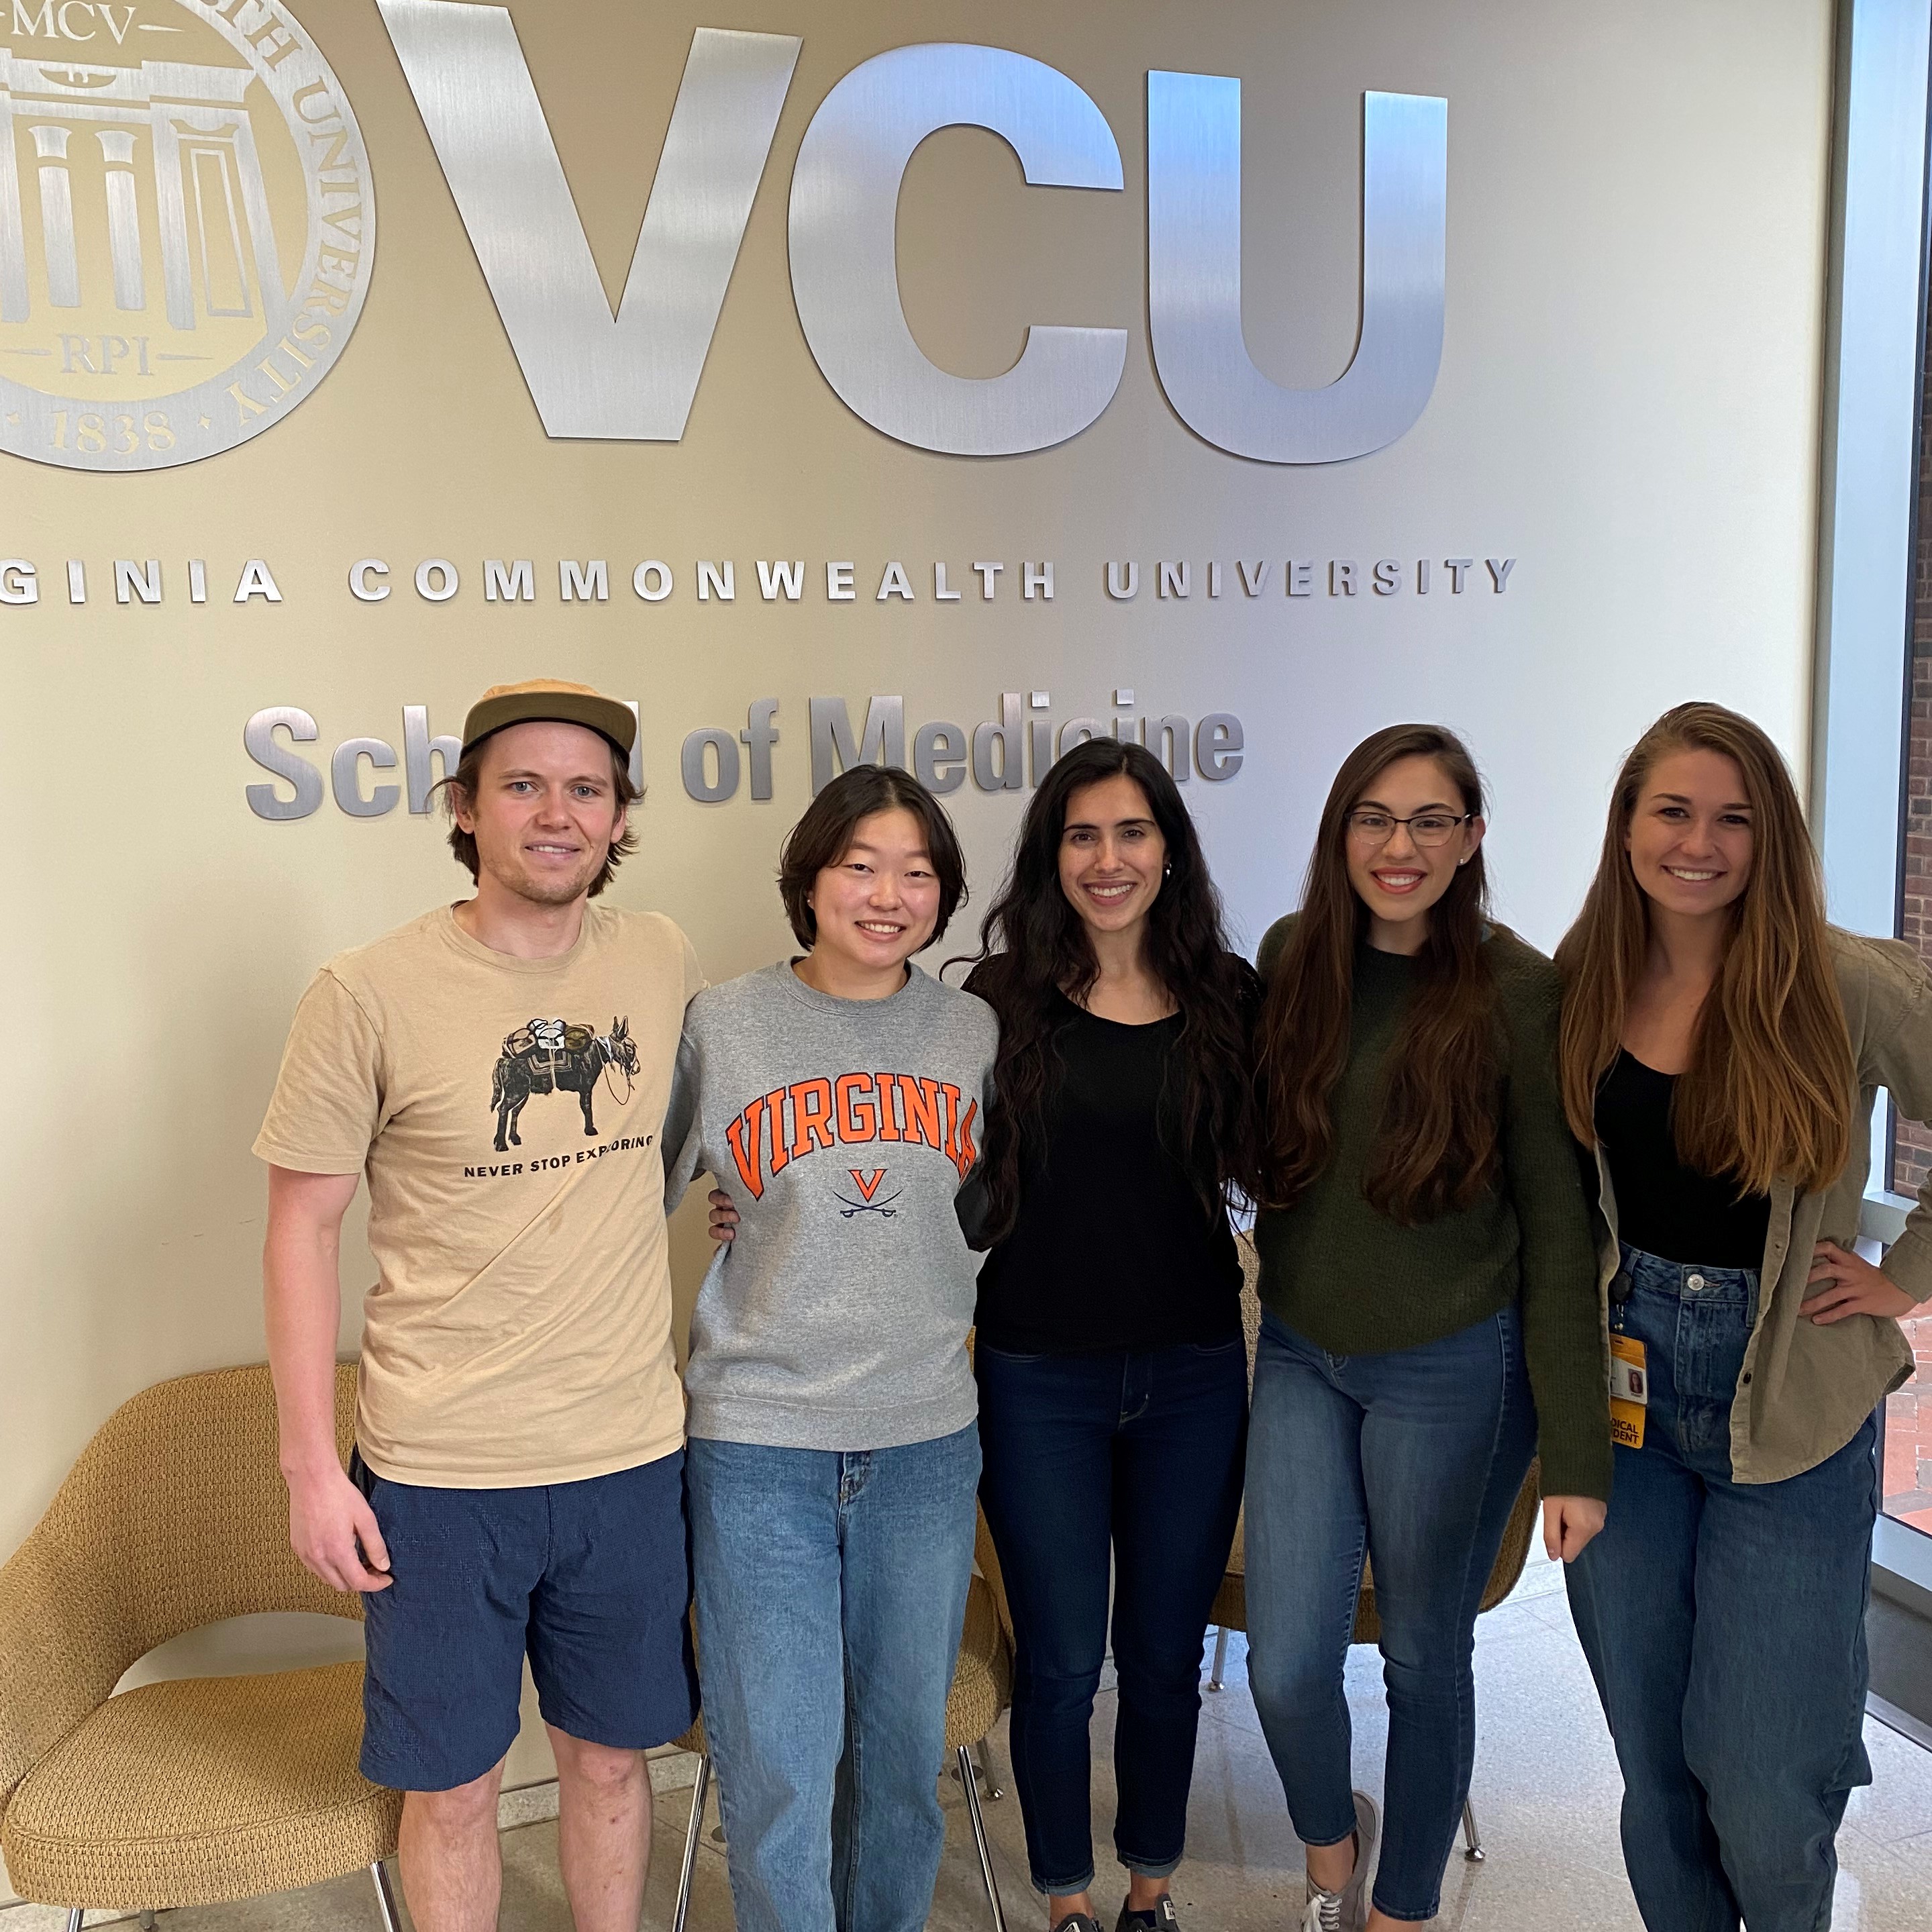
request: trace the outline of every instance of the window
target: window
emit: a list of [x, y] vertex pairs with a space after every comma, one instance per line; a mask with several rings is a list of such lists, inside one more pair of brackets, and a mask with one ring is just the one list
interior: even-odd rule
[[[1924, 388], [1918, 428], [1918, 513], [1915, 523], [1911, 620], [1912, 648], [1900, 833], [1900, 871], [1898, 933], [1932, 964], [1932, 382]], [[1884, 1422], [1882, 1506], [1886, 1515], [1932, 1534], [1932, 1309], [1901, 1324], [1918, 1364], [1912, 1380], [1887, 1400]], [[1904, 1119], [1892, 1109], [1888, 1186], [1898, 1195], [1915, 1197], [1932, 1166], [1932, 1127]]]

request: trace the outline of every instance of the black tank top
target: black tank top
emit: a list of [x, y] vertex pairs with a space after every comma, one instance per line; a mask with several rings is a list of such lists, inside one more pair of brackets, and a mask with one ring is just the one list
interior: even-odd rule
[[1622, 1049], [1599, 1086], [1594, 1113], [1598, 1135], [1605, 1150], [1616, 1196], [1618, 1237], [1631, 1246], [1682, 1264], [1754, 1270], [1762, 1267], [1770, 1210], [1769, 1196], [1754, 1193], [1738, 1200], [1735, 1181], [1704, 1174], [1684, 1165], [1678, 1157], [1670, 1117], [1676, 1077], [1654, 1070]]

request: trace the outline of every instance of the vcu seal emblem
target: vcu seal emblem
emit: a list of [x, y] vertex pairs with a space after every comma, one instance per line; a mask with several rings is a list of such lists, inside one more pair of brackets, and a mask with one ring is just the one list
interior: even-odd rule
[[340, 84], [287, 6], [264, 0], [0, 0], [0, 450], [73, 468], [121, 471], [159, 469], [220, 453], [279, 422], [326, 376], [356, 326], [370, 280], [376, 236], [372, 180], [362, 136]]

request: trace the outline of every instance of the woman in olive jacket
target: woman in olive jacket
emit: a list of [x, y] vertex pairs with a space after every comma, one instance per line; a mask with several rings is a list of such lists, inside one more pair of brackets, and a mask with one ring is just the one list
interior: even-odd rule
[[1622, 1826], [1627, 1868], [1648, 1932], [1812, 1932], [1829, 1920], [1838, 1828], [1850, 1789], [1870, 1780], [1862, 1741], [1868, 1553], [1879, 1494], [1874, 1406], [1912, 1372], [1898, 1320], [1932, 1292], [1932, 1186], [1880, 1268], [1856, 1253], [1876, 1089], [1914, 1120], [1932, 1114], [1932, 976], [1910, 947], [1828, 928], [1818, 866], [1789, 773], [1762, 730], [1723, 707], [1700, 703], [1666, 712], [1628, 755], [1615, 792], [1600, 867], [1581, 916], [1556, 955], [1566, 982], [1561, 1047], [1565, 1106], [1574, 1132], [1596, 1151], [1616, 1469], [1607, 1526], [1568, 1572], [1570, 1604], [1616, 1742], [1626, 1786]]

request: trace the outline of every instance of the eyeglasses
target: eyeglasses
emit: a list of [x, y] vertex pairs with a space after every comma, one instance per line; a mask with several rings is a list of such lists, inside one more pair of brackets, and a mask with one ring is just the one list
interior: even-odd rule
[[1424, 849], [1437, 848], [1448, 843], [1458, 830], [1471, 821], [1474, 814], [1454, 815], [1438, 812], [1425, 813], [1401, 819], [1378, 811], [1360, 810], [1349, 813], [1347, 821], [1349, 836], [1366, 845], [1377, 848], [1388, 842], [1397, 826], [1406, 826], [1414, 845]]

